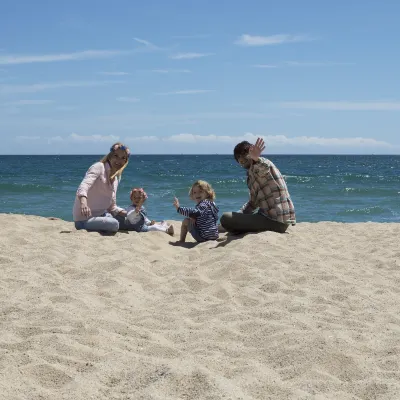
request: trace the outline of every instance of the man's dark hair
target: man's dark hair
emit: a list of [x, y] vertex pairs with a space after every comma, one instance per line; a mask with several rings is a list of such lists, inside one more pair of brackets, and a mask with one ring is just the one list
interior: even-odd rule
[[235, 146], [234, 151], [234, 157], [237, 162], [238, 162], [240, 157], [243, 156], [247, 156], [249, 152], [251, 145], [252, 144], [247, 141], [243, 141], [241, 142]]

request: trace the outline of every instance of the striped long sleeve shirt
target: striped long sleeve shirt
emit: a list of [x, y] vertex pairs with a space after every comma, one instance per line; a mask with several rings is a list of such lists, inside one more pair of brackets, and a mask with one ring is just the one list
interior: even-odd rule
[[218, 237], [218, 227], [217, 225], [219, 208], [217, 206], [214, 202], [206, 199], [199, 202], [194, 208], [184, 207], [178, 207], [177, 212], [186, 217], [192, 218], [196, 219], [195, 225], [201, 237], [206, 240], [216, 240]]

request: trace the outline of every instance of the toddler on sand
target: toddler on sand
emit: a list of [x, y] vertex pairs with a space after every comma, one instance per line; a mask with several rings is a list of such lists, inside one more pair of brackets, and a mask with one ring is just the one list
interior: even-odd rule
[[[174, 235], [174, 230], [173, 225], [169, 225], [164, 221], [158, 223], [153, 220], [151, 220], [147, 217], [147, 213], [143, 205], [148, 197], [145, 191], [141, 188], [133, 188], [130, 193], [131, 205], [124, 210], [128, 213], [126, 217], [127, 222], [125, 225], [131, 230], [138, 232], [142, 232], [157, 231], [165, 232], [172, 236]], [[124, 229], [124, 226], [120, 225], [120, 229]]]
[[195, 208], [181, 207], [178, 199], [175, 197], [174, 205], [178, 213], [188, 218], [183, 221], [180, 236], [180, 242], [185, 242], [188, 231], [190, 232], [194, 239], [198, 242], [203, 242], [218, 239], [218, 227], [217, 225], [219, 209], [214, 202], [215, 198], [215, 193], [210, 184], [201, 180], [197, 180], [192, 186], [189, 192], [189, 197], [197, 203]]

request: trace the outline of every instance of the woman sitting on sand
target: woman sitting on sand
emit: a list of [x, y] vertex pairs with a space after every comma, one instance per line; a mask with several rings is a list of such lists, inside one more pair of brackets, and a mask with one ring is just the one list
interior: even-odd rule
[[104, 157], [101, 161], [97, 162], [90, 167], [77, 190], [73, 211], [73, 219], [77, 230], [84, 229], [89, 231], [112, 232], [117, 232], [119, 229], [119, 221], [114, 217], [118, 215], [124, 217], [127, 215], [126, 211], [116, 205], [116, 194], [118, 186], [123, 170], [126, 168], [130, 154], [129, 148], [122, 143], [118, 142], [111, 146], [109, 154]]

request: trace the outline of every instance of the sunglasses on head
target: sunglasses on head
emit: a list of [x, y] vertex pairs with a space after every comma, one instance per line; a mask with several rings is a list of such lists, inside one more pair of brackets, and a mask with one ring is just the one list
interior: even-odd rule
[[115, 151], [119, 149], [124, 150], [127, 154], [128, 159], [130, 156], [130, 150], [124, 145], [115, 145], [110, 148], [110, 152], [111, 152]]

